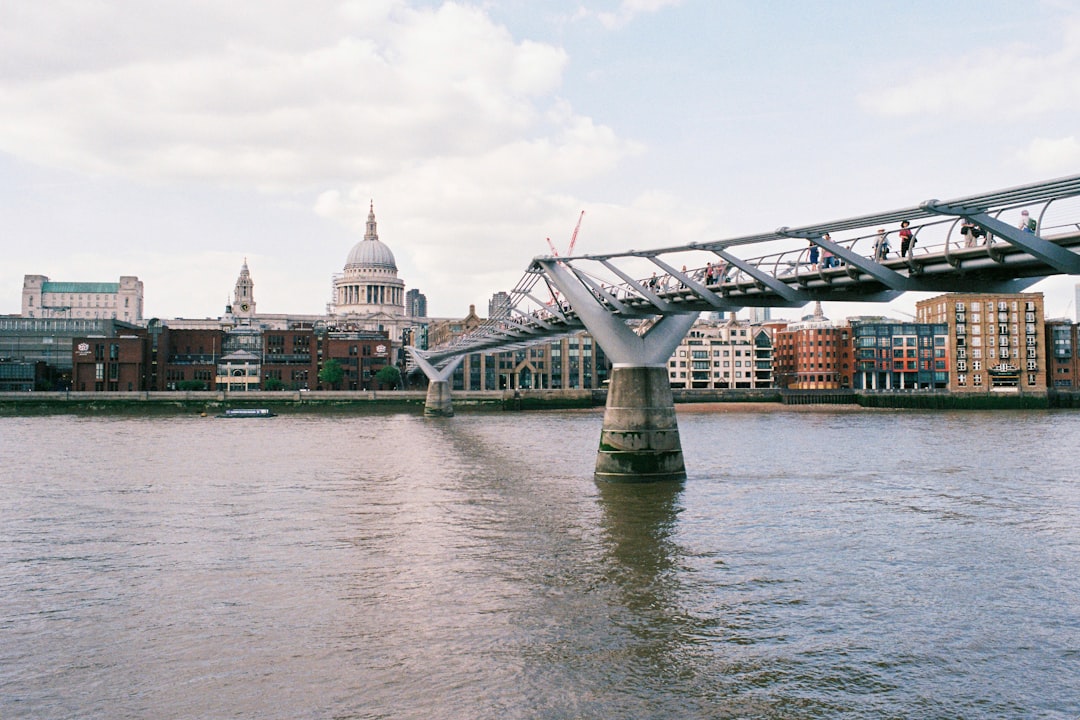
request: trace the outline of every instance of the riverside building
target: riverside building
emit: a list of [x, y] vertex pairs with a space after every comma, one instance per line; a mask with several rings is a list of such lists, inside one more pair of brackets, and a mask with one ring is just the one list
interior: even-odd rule
[[771, 328], [739, 321], [733, 317], [725, 320], [698, 320], [668, 360], [668, 375], [672, 389], [725, 389], [738, 388], [753, 389], [773, 387], [773, 336]]
[[[589, 333], [583, 331], [570, 336], [516, 350], [489, 354], [474, 353], [465, 357], [450, 379], [452, 389], [466, 391], [476, 390], [559, 389], [590, 389], [602, 387], [609, 374], [609, 363], [602, 350]], [[476, 314], [475, 305], [470, 305], [469, 312], [464, 318], [431, 320], [429, 339], [431, 346], [438, 346], [474, 329], [485, 321]]]
[[851, 327], [837, 326], [823, 314], [819, 301], [812, 315], [777, 331], [774, 355], [775, 359], [774, 372], [777, 387], [795, 390], [825, 390], [848, 389], [852, 385], [853, 363], [851, 341]]
[[850, 320], [852, 341], [854, 345], [854, 371], [852, 388], [863, 390], [888, 391], [948, 389], [949, 379], [949, 342], [948, 326], [944, 323], [925, 323], [907, 322], [877, 318], [857, 318]]
[[948, 390], [963, 393], [1015, 392], [1020, 393], [1045, 393], [1047, 389], [1047, 355], [1043, 297], [1041, 293], [1018, 293], [1014, 294], [947, 294], [921, 301], [916, 305], [918, 318], [921, 322], [942, 323], [948, 326], [948, 356], [952, 361]]
[[1080, 354], [1078, 354], [1078, 344], [1080, 340], [1078, 336], [1078, 326], [1067, 318], [1046, 320], [1047, 356], [1047, 387], [1072, 392], [1080, 387]]

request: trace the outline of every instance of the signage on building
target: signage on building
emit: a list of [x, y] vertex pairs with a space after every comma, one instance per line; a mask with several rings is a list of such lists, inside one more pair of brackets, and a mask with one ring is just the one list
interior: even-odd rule
[[90, 347], [88, 343], [82, 342], [77, 345], [77, 354], [81, 356], [85, 356], [90, 354]]
[[385, 356], [387, 352], [387, 347], [382, 344], [378, 344], [375, 349], [377, 355], [381, 356]]

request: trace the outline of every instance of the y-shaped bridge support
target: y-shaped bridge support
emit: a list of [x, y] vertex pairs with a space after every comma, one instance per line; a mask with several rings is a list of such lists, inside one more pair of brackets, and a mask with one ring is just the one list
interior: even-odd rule
[[644, 334], [639, 335], [599, 303], [597, 296], [555, 259], [538, 259], [550, 279], [571, 305], [586, 328], [612, 361], [613, 365], [595, 471], [597, 479], [622, 482], [641, 482], [684, 479], [686, 473], [672, 394], [667, 372], [668, 359], [697, 318], [698, 312], [660, 316]]
[[455, 357], [443, 368], [436, 368], [427, 359], [411, 348], [408, 348], [409, 352], [429, 381], [424, 411], [425, 416], [434, 417], [452, 417], [454, 413], [452, 405], [449, 379], [464, 357], [463, 355]]

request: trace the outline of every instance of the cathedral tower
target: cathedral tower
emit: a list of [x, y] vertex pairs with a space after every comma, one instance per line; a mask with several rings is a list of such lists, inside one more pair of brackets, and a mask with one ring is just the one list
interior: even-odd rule
[[234, 295], [232, 309], [234, 316], [241, 318], [251, 318], [256, 312], [253, 292], [254, 284], [251, 277], [246, 258], [245, 258], [234, 289]]

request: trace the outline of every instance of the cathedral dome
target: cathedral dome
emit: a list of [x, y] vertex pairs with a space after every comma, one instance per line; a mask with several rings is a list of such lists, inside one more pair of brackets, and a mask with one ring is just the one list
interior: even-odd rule
[[397, 271], [395, 259], [391, 250], [377, 239], [364, 239], [356, 244], [351, 250], [346, 261], [345, 268], [350, 269], [354, 268], [361, 269], [376, 269]]
[[362, 270], [367, 269], [397, 272], [397, 268], [394, 256], [390, 249], [377, 238], [376, 223], [372, 204], [368, 216], [365, 237], [351, 249], [346, 261], [345, 270]]

